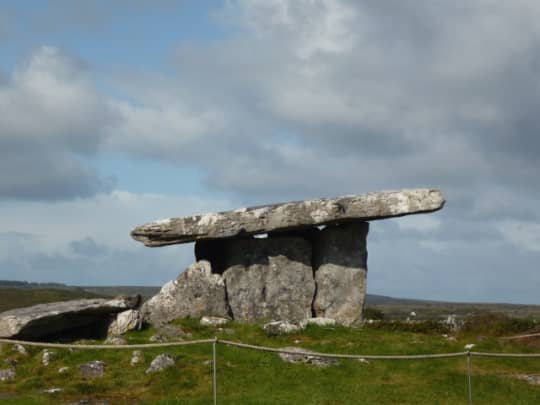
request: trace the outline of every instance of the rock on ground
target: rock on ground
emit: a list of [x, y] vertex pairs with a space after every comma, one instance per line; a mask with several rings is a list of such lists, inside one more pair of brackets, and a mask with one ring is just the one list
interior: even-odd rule
[[308, 325], [327, 326], [335, 326], [336, 324], [336, 320], [331, 318], [317, 317], [313, 317], [315, 318], [308, 318], [302, 321], [301, 321], [300, 325], [303, 329], [304, 328]]
[[144, 358], [141, 350], [136, 350], [132, 352], [132, 357], [130, 361], [130, 365], [133, 366], [142, 363], [142, 362]]
[[[300, 348], [296, 347], [285, 347], [281, 349], [291, 352], [300, 353], [298, 354], [284, 353], [279, 353], [279, 357], [284, 361], [289, 363], [298, 364], [309, 364], [321, 367], [324, 367], [334, 365], [338, 365], [339, 361], [335, 359], [325, 357], [317, 356], [317, 353], [310, 350]], [[306, 352], [309, 354], [300, 354], [301, 352]]]
[[110, 325], [108, 330], [108, 334], [111, 335], [116, 336], [124, 334], [129, 331], [137, 329], [141, 326], [142, 320], [140, 311], [131, 309], [129, 310], [123, 311], [117, 314], [115, 319]]
[[81, 374], [84, 378], [90, 379], [103, 376], [105, 371], [105, 362], [97, 360], [95, 361], [91, 361], [87, 363], [83, 364], [79, 366], [79, 370]]
[[200, 319], [200, 324], [204, 326], [219, 327], [226, 325], [229, 321], [227, 318], [205, 316]]
[[313, 306], [316, 317], [326, 317], [334, 319], [339, 323], [348, 326], [361, 324], [366, 291], [367, 259], [366, 239], [369, 228], [368, 222], [355, 222], [336, 226], [330, 226], [321, 231], [315, 249], [316, 254], [314, 259], [315, 279], [317, 290]]
[[280, 237], [262, 239], [256, 238], [231, 240], [226, 242], [226, 269], [223, 274], [225, 280], [229, 304], [234, 320], [251, 322], [270, 319], [275, 320], [300, 320], [311, 316], [311, 308], [315, 287], [311, 265], [311, 246], [306, 240], [301, 238]]
[[147, 374], [152, 373], [160, 372], [167, 368], [172, 367], [176, 364], [174, 358], [171, 354], [164, 353], [166, 354], [161, 354], [154, 358], [151, 363], [149, 368], [146, 371]]
[[16, 373], [14, 369], [12, 368], [8, 368], [10, 369], [4, 369], [0, 370], [0, 382], [2, 382], [11, 381], [15, 379], [16, 375]]
[[51, 351], [47, 349], [44, 349], [42, 353], [41, 363], [45, 366], [48, 366], [53, 358], [56, 357], [57, 353], [55, 351]]
[[99, 322], [108, 322], [111, 314], [135, 307], [139, 303], [140, 297], [122, 297], [114, 299], [85, 299], [35, 305], [30, 307], [10, 310], [0, 313], [0, 337], [7, 338], [13, 338], [33, 340], [52, 335], [90, 326]]
[[263, 329], [269, 336], [276, 335], [281, 335], [286, 334], [295, 333], [303, 329], [303, 326], [299, 325], [286, 321], [274, 321], [263, 325]]
[[229, 314], [226, 299], [225, 285], [221, 275], [212, 273], [211, 265], [207, 260], [201, 260], [191, 265], [173, 281], [164, 285], [159, 293], [144, 304], [142, 310], [144, 319], [151, 324], [158, 325], [166, 323], [178, 318], [191, 317], [212, 316], [225, 317]]

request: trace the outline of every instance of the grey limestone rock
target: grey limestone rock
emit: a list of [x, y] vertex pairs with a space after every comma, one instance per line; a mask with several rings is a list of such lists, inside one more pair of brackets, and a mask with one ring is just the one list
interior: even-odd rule
[[339, 361], [335, 359], [326, 357], [317, 356], [317, 353], [310, 350], [304, 349], [297, 347], [285, 347], [281, 349], [294, 353], [279, 353], [279, 357], [284, 361], [289, 363], [298, 364], [309, 364], [321, 367], [324, 367], [334, 365], [338, 365]]
[[55, 351], [47, 350], [49, 349], [44, 349], [42, 353], [41, 363], [45, 366], [47, 366], [49, 365], [51, 360], [56, 357], [57, 353]]
[[138, 303], [141, 297], [121, 297], [113, 299], [85, 299], [35, 305], [30, 307], [11, 310], [0, 313], [0, 337], [26, 339], [30, 340], [88, 326], [100, 322], [108, 321], [109, 315], [135, 307]]
[[201, 260], [191, 265], [174, 280], [164, 285], [158, 294], [153, 297], [143, 305], [142, 311], [144, 319], [151, 324], [158, 325], [166, 323], [178, 318], [189, 317], [200, 317], [205, 315], [223, 317], [227, 317], [228, 311], [224, 281], [221, 275], [212, 273], [211, 265], [207, 260]]
[[123, 311], [117, 314], [115, 319], [109, 326], [108, 332], [110, 336], [111, 335], [116, 336], [124, 334], [129, 331], [139, 328], [141, 324], [142, 320], [140, 311], [131, 309], [129, 310]]
[[229, 321], [227, 318], [205, 316], [200, 319], [200, 324], [204, 326], [219, 327], [226, 325]]
[[307, 241], [301, 238], [279, 237], [281, 238], [247, 239], [231, 240], [226, 242], [225, 247], [226, 269], [223, 274], [226, 285], [228, 300], [233, 318], [237, 320], [250, 322], [264, 320], [283, 320], [298, 321], [311, 316], [311, 308], [315, 287], [311, 265], [311, 246]]
[[301, 331], [304, 327], [300, 325], [287, 321], [274, 321], [263, 325], [263, 329], [267, 334], [271, 336], [276, 335], [280, 335], [293, 333]]
[[144, 358], [142, 351], [138, 350], [136, 350], [132, 352], [132, 357], [130, 361], [130, 365], [133, 366], [135, 366], [143, 362]]
[[283, 203], [264, 206], [240, 209], [233, 211], [159, 220], [134, 228], [131, 233], [132, 237], [148, 246], [160, 246], [190, 242], [200, 240], [229, 238], [266, 233], [287, 229], [292, 229], [361, 220], [373, 220], [436, 211], [442, 208], [445, 202], [441, 192], [435, 189], [412, 189], [407, 190], [371, 193], [361, 195]]
[[151, 363], [149, 368], [146, 371], [147, 374], [152, 373], [160, 372], [169, 367], [174, 367], [175, 363], [174, 357], [170, 354], [164, 353], [166, 354], [161, 354], [154, 358]]
[[314, 259], [315, 279], [317, 290], [313, 306], [316, 316], [335, 319], [338, 323], [348, 326], [361, 324], [366, 291], [367, 259], [366, 239], [369, 228], [369, 224], [365, 222], [355, 222], [336, 226], [330, 226], [321, 231], [315, 248], [316, 254]]

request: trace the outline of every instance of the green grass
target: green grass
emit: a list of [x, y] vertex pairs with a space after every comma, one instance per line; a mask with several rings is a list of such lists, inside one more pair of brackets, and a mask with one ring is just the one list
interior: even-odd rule
[[[307, 365], [293, 365], [282, 362], [277, 355], [218, 345], [218, 396], [220, 404], [347, 404], [351, 403], [382, 404], [467, 404], [466, 358], [405, 361], [370, 361], [369, 365], [353, 360], [341, 360], [340, 365], [323, 368]], [[18, 360], [16, 381], [0, 383], [0, 394], [14, 394], [4, 403], [15, 404], [51, 404], [75, 402], [81, 399], [106, 399], [112, 404], [207, 404], [212, 402], [212, 345], [208, 345], [144, 350], [144, 363], [134, 367], [129, 366], [131, 351], [77, 351], [60, 350], [48, 367], [41, 366], [41, 349], [30, 349], [27, 358], [12, 352], [10, 345], [4, 345], [0, 357]], [[268, 337], [259, 326], [231, 323], [228, 333], [199, 325], [197, 320], [188, 319], [177, 322], [185, 331], [193, 334], [192, 339], [212, 337], [274, 347], [297, 346], [327, 353], [398, 354], [461, 352], [466, 343], [476, 343], [475, 350], [494, 352], [533, 352], [539, 350], [533, 346], [468, 332], [450, 342], [437, 333], [419, 333], [396, 330], [335, 328], [310, 326], [304, 331], [293, 335]], [[473, 394], [475, 404], [540, 404], [540, 388], [505, 376], [511, 374], [540, 372], [540, 359], [489, 359], [473, 358]], [[154, 375], [146, 375], [144, 371], [155, 356], [163, 351], [177, 355], [176, 367]], [[107, 363], [105, 376], [92, 380], [83, 380], [76, 367], [84, 362], [99, 359]], [[127, 334], [128, 343], [146, 342], [155, 331], [149, 329]], [[52, 395], [42, 394], [43, 389], [61, 386], [65, 391]], [[63, 366], [72, 367], [67, 374], [61, 375], [56, 371]]]
[[99, 295], [81, 290], [43, 289], [32, 289], [10, 288], [0, 288], [0, 312], [6, 311], [12, 309], [25, 307], [45, 303], [63, 301], [84, 298], [97, 298]]

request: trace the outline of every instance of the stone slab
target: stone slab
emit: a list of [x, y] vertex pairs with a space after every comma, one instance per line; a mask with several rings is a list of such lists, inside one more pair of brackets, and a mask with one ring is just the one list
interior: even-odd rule
[[349, 221], [368, 220], [375, 220], [414, 214], [434, 212], [442, 208], [445, 201], [441, 192], [436, 189], [407, 189], [399, 191], [380, 192], [326, 199], [309, 200], [238, 209], [233, 211], [159, 220], [132, 229], [131, 235], [134, 239], [143, 243], [147, 246], [154, 247], [204, 240], [229, 238], [323, 225], [342, 223]]

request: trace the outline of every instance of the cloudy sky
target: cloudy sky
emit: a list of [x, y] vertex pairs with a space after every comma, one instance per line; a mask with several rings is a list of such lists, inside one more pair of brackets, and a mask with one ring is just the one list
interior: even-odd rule
[[148, 249], [130, 239], [130, 228], [150, 220], [273, 202], [415, 187], [440, 187], [448, 202], [439, 213], [371, 223], [368, 292], [395, 296], [462, 301], [497, 301], [540, 304], [540, 156], [540, 3], [535, 0], [471, 0], [464, 2], [425, 0], [335, 0], [127, 1], [5, 1], [0, 2], [0, 279], [60, 282], [87, 285], [121, 284], [160, 285], [174, 277], [193, 260], [193, 245]]

